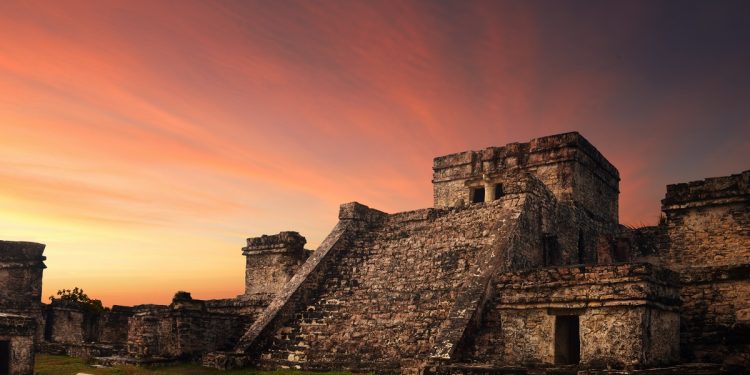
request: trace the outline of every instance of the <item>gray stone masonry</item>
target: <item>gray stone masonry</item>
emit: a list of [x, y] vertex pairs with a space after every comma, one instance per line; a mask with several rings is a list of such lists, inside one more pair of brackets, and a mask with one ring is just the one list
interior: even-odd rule
[[0, 363], [0, 371], [7, 371], [9, 375], [32, 375], [34, 365], [34, 345], [40, 340], [44, 325], [41, 300], [42, 278], [42, 273], [45, 267], [43, 252], [46, 245], [30, 242], [0, 241], [0, 358], [4, 363]]
[[575, 132], [532, 139], [529, 143], [512, 143], [502, 147], [491, 147], [478, 151], [468, 151], [434, 158], [433, 168], [434, 206], [438, 208], [467, 204], [473, 201], [473, 190], [480, 188], [484, 188], [484, 194], [479, 194], [484, 201], [495, 199], [497, 194], [503, 194], [507, 177], [497, 175], [501, 172], [526, 171], [537, 176], [561, 202], [574, 202], [591, 214], [601, 220], [617, 223], [618, 215], [619, 174], [616, 168], [610, 163], [584, 138]]
[[250, 298], [265, 298], [270, 301], [292, 277], [310, 253], [303, 248], [307, 240], [296, 232], [287, 231], [275, 235], [247, 238], [247, 246], [242, 249], [242, 253], [246, 258], [246, 284], [245, 297]]

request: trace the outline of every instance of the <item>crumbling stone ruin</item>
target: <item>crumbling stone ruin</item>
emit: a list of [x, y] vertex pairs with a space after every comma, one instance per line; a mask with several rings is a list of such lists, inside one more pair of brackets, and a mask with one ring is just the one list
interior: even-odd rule
[[20, 242], [0, 241], [0, 289], [0, 375], [31, 375], [33, 371], [35, 350], [33, 345], [40, 340], [38, 327], [44, 324], [41, 299], [42, 274], [45, 267], [43, 253], [45, 245], [28, 242]]
[[[618, 223], [619, 172], [579, 133], [567, 133], [476, 151], [468, 151], [435, 158], [433, 169], [434, 208], [388, 214], [357, 203], [342, 204], [337, 225], [315, 251], [304, 249], [305, 239], [294, 231], [248, 239], [243, 251], [247, 263], [245, 294], [222, 300], [195, 300], [186, 292], [178, 292], [170, 305], [115, 306], [112, 310], [94, 316], [73, 306], [53, 303], [38, 309], [44, 317], [37, 325], [37, 346], [40, 350], [92, 357], [103, 363], [148, 363], [190, 359], [221, 369], [249, 366], [265, 368], [342, 369], [380, 373], [431, 374], [699, 374], [750, 373], [750, 171], [735, 175], [667, 186], [662, 222], [652, 227], [630, 228]], [[0, 315], [0, 345], [4, 325]]]

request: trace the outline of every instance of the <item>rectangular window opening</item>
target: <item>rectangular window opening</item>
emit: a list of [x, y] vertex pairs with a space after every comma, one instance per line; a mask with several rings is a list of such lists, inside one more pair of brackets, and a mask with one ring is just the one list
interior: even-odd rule
[[584, 235], [582, 230], [579, 230], [578, 247], [577, 245], [578, 251], [578, 263], [576, 264], [585, 264], [585, 254], [586, 248]]
[[471, 191], [471, 199], [472, 203], [480, 203], [484, 202], [485, 196], [485, 191], [484, 187], [480, 187], [476, 188], [472, 188]]
[[11, 357], [10, 352], [10, 341], [0, 341], [0, 375], [10, 375], [10, 361]]
[[566, 365], [577, 365], [580, 361], [580, 324], [578, 315], [560, 315], [555, 317], [555, 364]]
[[543, 253], [543, 257], [544, 265], [547, 266], [558, 265], [562, 264], [562, 256], [560, 246], [556, 235], [548, 234], [544, 234], [542, 240]]
[[496, 184], [494, 187], [494, 198], [495, 200], [499, 199], [504, 195], [503, 188], [502, 184]]

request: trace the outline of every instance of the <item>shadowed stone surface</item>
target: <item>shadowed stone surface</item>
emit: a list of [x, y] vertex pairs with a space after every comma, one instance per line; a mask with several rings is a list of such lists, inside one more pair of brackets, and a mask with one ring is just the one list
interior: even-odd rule
[[30, 242], [0, 241], [0, 373], [6, 373], [10, 375], [33, 375], [34, 361], [34, 347], [41, 335], [44, 321], [42, 317], [41, 291], [42, 287], [42, 273], [45, 267], [43, 252], [46, 245]]

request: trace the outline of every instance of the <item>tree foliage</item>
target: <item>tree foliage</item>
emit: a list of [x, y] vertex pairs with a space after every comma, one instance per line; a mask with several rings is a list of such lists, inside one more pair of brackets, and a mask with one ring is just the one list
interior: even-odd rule
[[173, 297], [173, 300], [182, 301], [188, 301], [192, 300], [191, 294], [190, 292], [182, 291], [177, 291]]
[[108, 309], [104, 307], [101, 300], [90, 298], [81, 288], [75, 287], [72, 289], [62, 289], [57, 291], [56, 296], [50, 296], [49, 298], [51, 302], [60, 301], [69, 301], [74, 303], [85, 309], [95, 313], [99, 313]]

